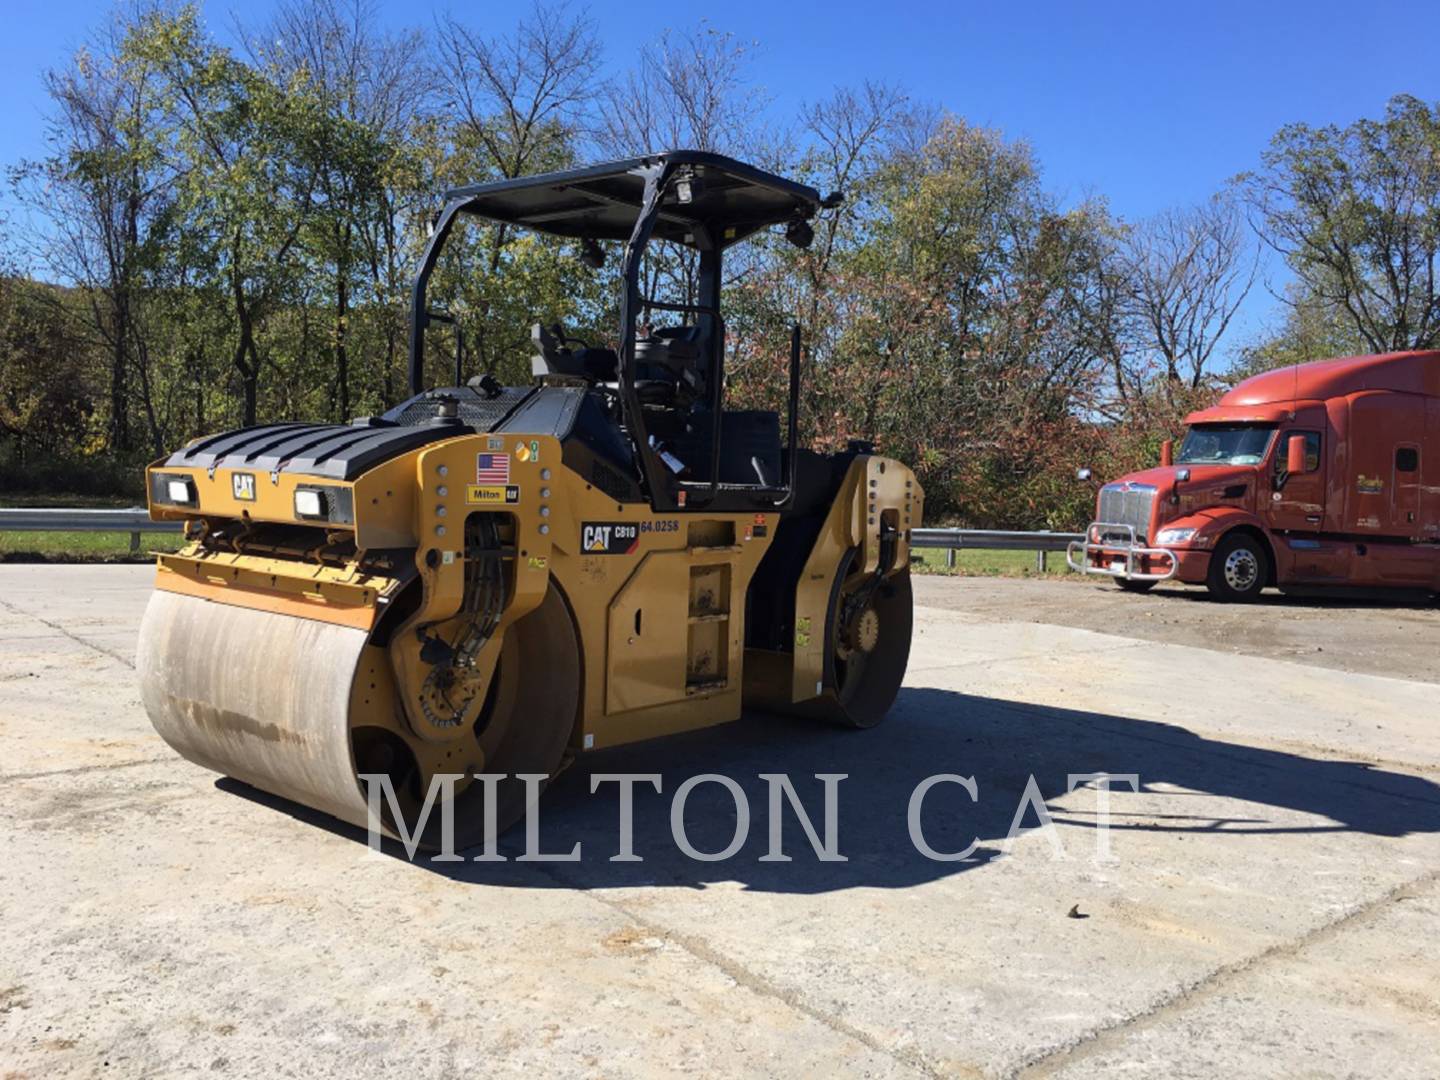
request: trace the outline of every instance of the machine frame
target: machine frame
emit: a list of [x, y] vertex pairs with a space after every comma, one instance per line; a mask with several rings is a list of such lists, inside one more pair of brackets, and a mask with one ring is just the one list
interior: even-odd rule
[[[813, 189], [718, 154], [698, 151], [674, 151], [612, 163], [449, 190], [419, 264], [413, 287], [410, 320], [409, 364], [411, 392], [425, 393], [425, 332], [433, 322], [452, 322], [449, 316], [429, 310], [427, 295], [431, 275], [461, 213], [574, 239], [624, 241], [618, 356], [618, 385], [625, 427], [641, 465], [647, 498], [656, 512], [784, 510], [794, 501], [801, 376], [801, 337], [798, 322], [792, 328], [788, 377], [785, 480], [780, 486], [721, 483], [724, 328], [721, 295], [723, 251], [771, 225], [785, 224], [790, 242], [806, 247], [812, 234], [808, 222], [819, 210], [840, 205], [840, 195], [822, 197]], [[669, 311], [708, 320], [711, 456], [708, 481], [685, 481], [672, 476], [653, 447], [636, 389], [636, 322], [642, 311]], [[662, 238], [685, 244], [699, 251], [698, 303], [681, 305], [641, 295], [639, 276], [643, 257], [662, 222]], [[768, 198], [728, 199], [722, 215], [689, 212], [689, 207], [704, 208], [696, 193], [717, 176], [736, 185], [740, 192], [763, 192]], [[458, 347], [456, 385], [464, 381]], [[622, 229], [630, 213], [635, 213], [633, 227]], [[513, 196], [531, 196], [517, 207]]]

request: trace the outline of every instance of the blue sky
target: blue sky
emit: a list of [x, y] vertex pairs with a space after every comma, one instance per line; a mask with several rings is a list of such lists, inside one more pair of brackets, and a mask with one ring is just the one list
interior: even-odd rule
[[[1206, 198], [1237, 172], [1253, 166], [1275, 129], [1290, 121], [1345, 124], [1361, 116], [1379, 116], [1388, 97], [1403, 91], [1431, 101], [1440, 99], [1440, 67], [1433, 54], [1440, 37], [1440, 2], [1376, 0], [1361, 4], [1316, 0], [1302, 2], [1122, 3], [1040, 0], [1025, 3], [876, 3], [872, 0], [837, 0], [812, 7], [776, 0], [695, 6], [644, 0], [596, 0], [586, 6], [600, 28], [610, 66], [622, 66], [665, 26], [687, 26], [710, 13], [712, 25], [759, 44], [754, 72], [781, 116], [841, 83], [873, 78], [899, 83], [915, 96], [1034, 145], [1050, 188], [1069, 200], [1102, 193], [1128, 219]], [[0, 163], [40, 152], [46, 105], [38, 74], [63, 60], [110, 10], [108, 4], [73, 0], [8, 0], [5, 34], [0, 39], [0, 89], [8, 113], [0, 132]], [[379, 0], [383, 19], [394, 25], [428, 25], [445, 6]], [[515, 21], [518, 4], [452, 4], [476, 24], [503, 30]], [[238, 10], [253, 19], [267, 4], [209, 0], [201, 5], [213, 27], [224, 29]], [[1252, 333], [1273, 316], [1273, 303], [1257, 289], [1237, 336]]]

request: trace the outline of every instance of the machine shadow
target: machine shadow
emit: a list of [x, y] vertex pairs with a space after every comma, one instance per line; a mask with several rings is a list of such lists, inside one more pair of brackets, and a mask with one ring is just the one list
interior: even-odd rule
[[[900, 888], [974, 869], [996, 858], [1032, 774], [1046, 801], [1065, 795], [1069, 773], [1138, 773], [1143, 792], [1162, 795], [1167, 805], [1138, 814], [1124, 793], [1114, 796], [1112, 847], [1123, 861], [1125, 831], [1185, 832], [1201, 842], [1206, 835], [1351, 832], [1386, 838], [1440, 831], [1440, 785], [1357, 762], [1318, 759], [1205, 738], [1160, 722], [981, 698], [939, 689], [905, 688], [885, 724], [871, 731], [851, 732], [784, 717], [750, 713], [734, 724], [585, 756], [552, 784], [540, 806], [541, 853], [567, 852], [579, 841], [583, 858], [575, 862], [434, 862], [418, 854], [415, 865], [460, 881], [492, 886], [600, 889], [645, 886], [701, 887], [710, 882], [735, 881], [754, 891], [813, 894], [859, 887]], [[697, 862], [678, 849], [671, 830], [671, 798], [684, 779], [707, 772], [731, 777], [746, 794], [750, 813], [749, 833], [737, 853], [721, 862]], [[758, 774], [788, 773], [817, 831], [824, 827], [823, 789], [815, 774], [847, 774], [838, 787], [838, 849], [847, 862], [820, 862], [788, 805], [784, 809], [784, 851], [793, 862], [759, 861], [769, 847], [768, 785]], [[730, 844], [736, 828], [735, 801], [720, 784], [696, 786], [685, 809], [686, 835], [697, 850], [716, 853]], [[958, 851], [979, 842], [970, 862], [938, 862], [919, 854], [909, 837], [906, 808], [917, 783], [937, 772], [976, 778], [978, 802], [953, 783], [932, 788], [924, 804], [924, 836], [936, 851]], [[592, 795], [591, 777], [606, 773], [659, 774], [663, 793], [644, 783], [634, 786], [633, 849], [642, 862], [611, 862], [619, 841], [617, 785], [606, 782]], [[1062, 840], [1072, 857], [1089, 859], [1095, 850], [1094, 817], [1052, 808]], [[224, 780], [222, 785], [364, 842], [364, 832]], [[1205, 812], [1196, 794], [1241, 801], [1240, 817], [1217, 818]], [[513, 859], [525, 851], [523, 823], [500, 838], [499, 851]], [[388, 843], [385, 850], [404, 860], [403, 847]]]

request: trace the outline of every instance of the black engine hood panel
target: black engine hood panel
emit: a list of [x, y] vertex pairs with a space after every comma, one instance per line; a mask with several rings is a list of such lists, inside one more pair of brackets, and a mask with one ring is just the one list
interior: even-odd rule
[[[241, 469], [273, 474], [291, 473], [346, 482], [389, 460], [429, 444], [465, 434], [511, 432], [529, 435], [554, 435], [569, 447], [576, 442], [618, 467], [626, 497], [638, 498], [628, 445], [619, 431], [601, 416], [593, 394], [582, 389], [550, 387], [509, 387], [493, 398], [466, 387], [430, 391], [399, 404], [380, 417], [361, 418], [347, 425], [290, 423], [263, 425], [210, 436], [170, 455], [164, 466]], [[439, 417], [442, 406], [458, 415], [447, 419]]]
[[464, 427], [452, 424], [411, 427], [325, 424], [318, 425], [292, 423], [256, 426], [209, 437], [171, 455], [164, 465], [178, 467], [248, 469], [268, 473], [295, 473], [336, 480], [347, 481], [384, 462], [420, 446], [464, 433]]

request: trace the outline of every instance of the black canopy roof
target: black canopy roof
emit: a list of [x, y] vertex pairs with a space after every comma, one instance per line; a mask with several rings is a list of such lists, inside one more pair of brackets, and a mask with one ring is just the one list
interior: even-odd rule
[[668, 152], [563, 171], [464, 187], [447, 192], [447, 200], [465, 200], [463, 211], [564, 237], [624, 240], [630, 236], [642, 204], [646, 172], [669, 163], [692, 178], [689, 202], [682, 202], [673, 184], [652, 233], [655, 237], [695, 245], [697, 226], [708, 228], [722, 247], [769, 226], [812, 216], [823, 203], [816, 190], [719, 154], [697, 151]]

